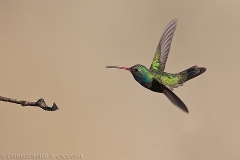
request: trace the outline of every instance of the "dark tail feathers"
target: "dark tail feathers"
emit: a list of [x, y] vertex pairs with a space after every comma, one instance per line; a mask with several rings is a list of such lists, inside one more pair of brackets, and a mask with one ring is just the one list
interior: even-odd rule
[[180, 75], [184, 76], [182, 77], [186, 77], [188, 78], [184, 80], [187, 81], [198, 76], [206, 71], [206, 68], [204, 67], [192, 66], [194, 67], [191, 67], [188, 69], [181, 72], [180, 71]]

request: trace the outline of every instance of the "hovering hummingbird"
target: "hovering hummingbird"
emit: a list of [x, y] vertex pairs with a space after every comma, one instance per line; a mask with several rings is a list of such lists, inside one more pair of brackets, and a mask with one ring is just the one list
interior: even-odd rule
[[168, 56], [170, 49], [173, 36], [176, 29], [177, 23], [177, 19], [174, 19], [168, 24], [163, 32], [155, 53], [152, 63], [150, 68], [148, 69], [144, 66], [140, 64], [137, 64], [129, 68], [125, 67], [111, 66], [106, 66], [106, 68], [116, 68], [126, 70], [131, 72], [135, 80], [139, 83], [144, 87], [154, 92], [157, 92], [162, 93], [167, 96], [172, 103], [180, 108], [184, 111], [188, 113], [188, 110], [186, 106], [182, 100], [176, 95], [172, 92], [173, 88], [178, 88], [176, 87], [181, 86], [187, 81], [198, 76], [206, 71], [206, 67], [202, 67], [194, 66], [181, 72], [174, 74], [164, 72], [165, 67]]

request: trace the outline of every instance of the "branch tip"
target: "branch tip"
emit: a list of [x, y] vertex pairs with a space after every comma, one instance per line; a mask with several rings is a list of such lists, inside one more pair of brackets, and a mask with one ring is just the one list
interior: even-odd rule
[[3, 101], [13, 103], [19, 104], [25, 107], [26, 106], [33, 106], [42, 108], [43, 110], [50, 111], [55, 111], [59, 109], [55, 102], [54, 102], [52, 107], [47, 106], [43, 98], [41, 98], [35, 102], [20, 100], [9, 98], [0, 96], [0, 101]]

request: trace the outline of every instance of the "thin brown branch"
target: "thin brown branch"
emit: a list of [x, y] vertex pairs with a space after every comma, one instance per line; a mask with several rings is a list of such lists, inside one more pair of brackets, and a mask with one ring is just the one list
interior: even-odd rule
[[47, 106], [43, 98], [41, 98], [36, 102], [27, 101], [14, 99], [0, 96], [0, 101], [3, 101], [12, 103], [21, 104], [23, 106], [33, 106], [42, 108], [43, 110], [50, 111], [55, 111], [59, 109], [56, 104], [55, 102], [54, 102], [52, 107]]

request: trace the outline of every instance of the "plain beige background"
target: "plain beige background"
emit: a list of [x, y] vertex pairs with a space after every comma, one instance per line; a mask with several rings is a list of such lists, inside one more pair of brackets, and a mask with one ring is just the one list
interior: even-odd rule
[[[4, 96], [33, 101], [43, 97], [50, 106], [55, 101], [61, 110], [54, 112], [48, 112], [32, 107], [23, 107], [10, 103], [0, 102], [0, 125], [1, 129], [0, 138], [0, 154], [83, 154], [83, 159], [88, 160], [199, 160], [240, 160], [240, 130], [239, 65], [240, 55], [240, 3], [236, 0], [219, 0], [205, 1], [177, 0], [131, 1], [127, 0], [111, 1], [91, 1], [87, 0], [71, 1], [60, 1], [55, 0], [43, 1], [22, 0], [16, 1], [0, 0], [0, 65], [1, 79], [0, 94]], [[105, 65], [119, 65], [129, 67], [138, 63], [150, 66], [160, 36], [165, 27], [173, 19], [178, 19], [178, 26], [174, 36], [170, 53], [165, 71], [173, 73], [181, 71], [194, 65], [204, 66], [208, 69], [204, 74], [190, 81], [174, 91], [188, 106], [190, 113], [186, 114], [172, 104], [164, 95], [151, 92], [143, 88], [135, 81], [130, 73], [120, 70], [106, 69]]]

